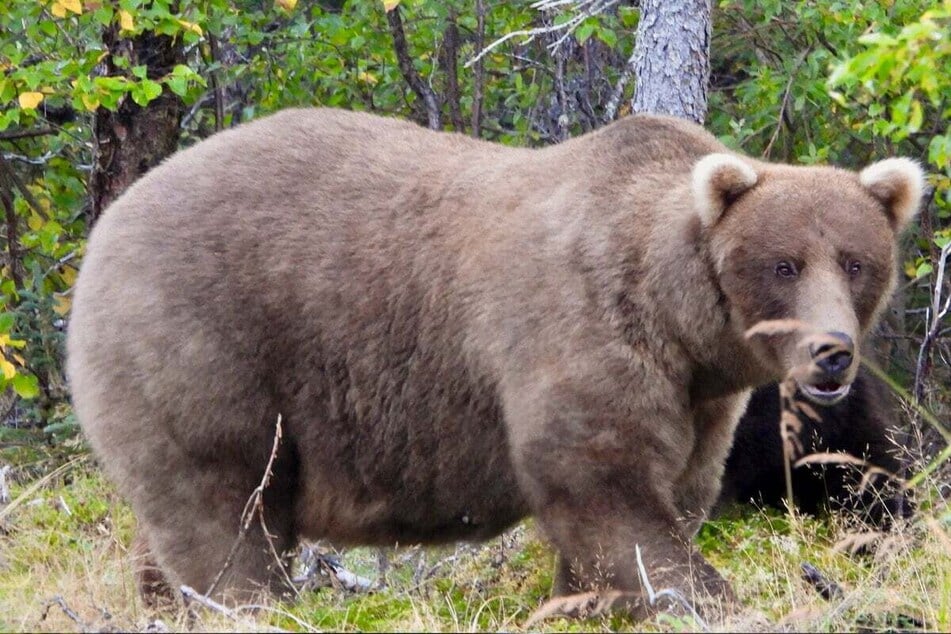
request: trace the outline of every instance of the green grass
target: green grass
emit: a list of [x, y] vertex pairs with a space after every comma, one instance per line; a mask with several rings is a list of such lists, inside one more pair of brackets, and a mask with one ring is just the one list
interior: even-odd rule
[[[298, 601], [281, 603], [264, 598], [256, 611], [242, 611], [236, 620], [210, 611], [158, 613], [144, 607], [135, 590], [128, 550], [136, 520], [108, 482], [86, 461], [79, 461], [46, 481], [38, 481], [33, 470], [12, 486], [13, 504], [0, 512], [0, 631], [78, 631], [82, 629], [143, 630], [159, 618], [171, 630], [248, 631], [264, 629], [356, 631], [521, 631], [530, 615], [549, 598], [555, 557], [529, 521], [487, 544], [433, 549], [390, 549], [383, 551], [386, 565], [381, 575], [381, 552], [376, 549], [355, 549], [343, 554], [343, 564], [350, 570], [381, 583], [376, 592], [356, 594], [329, 587], [304, 593]], [[847, 533], [843, 521], [832, 518], [791, 517], [781, 512], [737, 511], [705, 525], [696, 539], [701, 550], [731, 581], [745, 608], [727, 623], [713, 624], [714, 629], [818, 631], [924, 629], [951, 632], [951, 511], [937, 495], [926, 501], [914, 523], [882, 539], [873, 554], [853, 557], [835, 546]], [[694, 621], [664, 613], [647, 622], [635, 623], [618, 614], [583, 621], [556, 617], [539, 625], [545, 631], [610, 631], [640, 629], [669, 632], [696, 630]], [[830, 602], [823, 599], [801, 577], [800, 564], [810, 562], [843, 588], [843, 596]]]

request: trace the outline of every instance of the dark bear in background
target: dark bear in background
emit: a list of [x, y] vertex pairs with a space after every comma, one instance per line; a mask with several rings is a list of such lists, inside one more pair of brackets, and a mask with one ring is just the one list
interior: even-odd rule
[[[834, 405], [823, 407], [812, 405], [821, 418], [817, 421], [801, 414], [803, 455], [824, 452], [845, 452], [893, 474], [900, 474], [902, 467], [901, 448], [904, 444], [895, 409], [890, 404], [888, 386], [863, 369], [857, 376], [847, 397]], [[718, 508], [733, 502], [762, 504], [779, 508], [784, 508], [785, 484], [782, 442], [780, 434], [780, 401], [778, 384], [771, 384], [755, 390], [737, 429], [734, 445], [728, 458]], [[815, 514], [824, 509], [853, 511], [866, 522], [883, 527], [889, 526], [892, 519], [910, 515], [911, 507], [894, 479], [883, 475], [873, 475], [864, 491], [858, 491], [865, 468], [848, 464], [814, 464], [794, 468], [792, 474], [795, 505], [802, 512]]]

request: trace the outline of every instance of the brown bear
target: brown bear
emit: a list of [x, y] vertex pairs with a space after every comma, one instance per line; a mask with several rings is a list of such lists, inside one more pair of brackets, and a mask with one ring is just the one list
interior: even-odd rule
[[[300, 537], [350, 544], [430, 543], [488, 538], [530, 514], [561, 554], [558, 593], [608, 587], [626, 592], [635, 613], [642, 590], [635, 552], [653, 585], [728, 600], [729, 584], [690, 546], [690, 537], [717, 497], [723, 466], [750, 387], [782, 378], [790, 368], [821, 357], [822, 373], [801, 388], [829, 402], [843, 396], [856, 371], [859, 342], [885, 304], [896, 277], [896, 235], [916, 213], [923, 185], [920, 167], [905, 159], [887, 159], [860, 171], [770, 164], [732, 153], [707, 132], [685, 120], [634, 115], [590, 134], [544, 149], [514, 149], [366, 114], [312, 108], [287, 111], [213, 136], [154, 168], [111, 207], [92, 232], [76, 291], [68, 339], [68, 368], [76, 412], [99, 459], [131, 502], [150, 550], [168, 581], [238, 600], [263, 587], [278, 591], [287, 579], [273, 555], [291, 549]], [[751, 325], [791, 317], [839, 338], [844, 350], [808, 349], [799, 333], [746, 338]], [[255, 520], [237, 542], [240, 517], [268, 462], [279, 416], [283, 434], [262, 503], [270, 541]]]
[[[815, 515], [825, 509], [845, 512], [868, 524], [888, 529], [894, 519], [910, 517], [912, 510], [911, 500], [906, 497], [897, 479], [888, 475], [900, 476], [904, 467], [904, 435], [897, 421], [897, 413], [888, 401], [889, 387], [868, 372], [860, 370], [852, 384], [849, 394], [837, 403], [812, 409], [819, 419], [800, 413], [798, 417], [803, 429], [798, 435], [803, 447], [802, 455], [824, 452], [843, 453], [865, 461], [867, 465], [859, 466], [847, 462], [805, 464], [792, 470], [794, 505], [801, 511]], [[785, 508], [786, 492], [783, 449], [780, 433], [780, 395], [777, 383], [754, 389], [747, 408], [738, 425], [726, 466], [717, 508], [721, 511], [734, 502]], [[863, 476], [873, 466], [883, 471], [873, 473], [862, 487]], [[800, 391], [795, 397], [805, 398]]]

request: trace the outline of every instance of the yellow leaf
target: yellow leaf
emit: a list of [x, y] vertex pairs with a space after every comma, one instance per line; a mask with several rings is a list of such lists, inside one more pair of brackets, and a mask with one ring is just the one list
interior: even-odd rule
[[298, 0], [276, 0], [275, 4], [284, 9], [288, 11], [292, 11], [296, 6]]
[[366, 71], [361, 71], [358, 75], [358, 80], [364, 83], [372, 85], [377, 85], [378, 81], [377, 77], [370, 73]]
[[70, 266], [64, 266], [62, 272], [61, 270], [60, 275], [64, 283], [69, 286], [73, 286], [76, 280], [78, 273], [78, 269], [74, 267]]
[[41, 92], [37, 92], [27, 92], [19, 94], [18, 100], [21, 108], [26, 109], [34, 109], [43, 101], [44, 96]]
[[4, 357], [0, 356], [0, 371], [5, 379], [9, 380], [13, 378], [16, 374], [16, 367], [9, 361]]
[[69, 296], [58, 294], [54, 294], [54, 304], [53, 309], [55, 313], [61, 316], [65, 316], [69, 311], [71, 307], [71, 299]]
[[78, 15], [83, 13], [82, 5], [80, 0], [55, 0], [51, 7], [51, 13], [56, 17], [62, 18], [66, 16], [67, 11]]
[[120, 29], [124, 31], [131, 31], [135, 29], [133, 17], [128, 11], [120, 9], [118, 13], [119, 19]]
[[27, 220], [28, 227], [33, 231], [39, 231], [42, 227], [44, 223], [43, 219], [37, 214], [33, 211]]
[[6, 347], [16, 348], [17, 349], [21, 349], [25, 347], [27, 341], [21, 340], [10, 339], [7, 335], [7, 340]]
[[177, 21], [183, 28], [196, 34], [200, 36], [204, 33], [203, 32], [200, 26], [194, 23], [189, 22], [185, 20], [179, 19]]
[[98, 96], [94, 95], [82, 95], [81, 98], [83, 104], [86, 109], [90, 112], [95, 111], [99, 107], [100, 103]]
[[386, 12], [389, 12], [393, 10], [400, 4], [400, 0], [383, 0], [383, 5]]

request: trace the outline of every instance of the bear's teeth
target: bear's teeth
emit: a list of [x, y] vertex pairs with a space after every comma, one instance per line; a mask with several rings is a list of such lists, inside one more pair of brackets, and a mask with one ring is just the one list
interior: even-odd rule
[[837, 402], [847, 395], [851, 386], [849, 385], [843, 385], [833, 382], [827, 382], [814, 385], [802, 384], [799, 385], [801, 392], [811, 400], [821, 405], [830, 405]]

